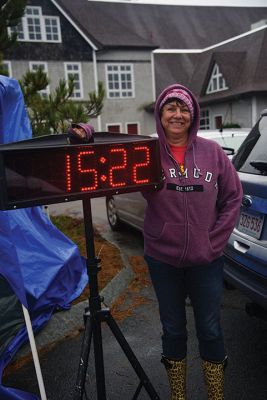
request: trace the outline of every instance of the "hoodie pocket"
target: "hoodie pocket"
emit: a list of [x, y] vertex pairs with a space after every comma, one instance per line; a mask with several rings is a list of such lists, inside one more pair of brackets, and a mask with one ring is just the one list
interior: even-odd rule
[[184, 224], [165, 223], [160, 231], [156, 232], [149, 229], [145, 229], [144, 235], [146, 243], [146, 247], [150, 249], [150, 253], [153, 252], [153, 254], [161, 254], [163, 257], [166, 256], [169, 258], [174, 258], [179, 261], [183, 254], [185, 246], [185, 228]]
[[195, 265], [200, 264], [209, 263], [214, 260], [217, 256], [211, 244], [209, 237], [209, 233], [207, 229], [197, 227], [189, 226], [189, 235], [188, 246], [184, 261], [185, 265]]

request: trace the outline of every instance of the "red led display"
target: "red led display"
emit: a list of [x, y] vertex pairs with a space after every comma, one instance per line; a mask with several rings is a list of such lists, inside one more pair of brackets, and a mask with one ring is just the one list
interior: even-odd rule
[[116, 165], [112, 165], [109, 171], [109, 179], [110, 185], [112, 188], [116, 188], [126, 186], [126, 181], [124, 180], [120, 180], [116, 179], [116, 171], [125, 171], [125, 170], [127, 166], [127, 153], [125, 148], [121, 147], [119, 148], [112, 148], [111, 150], [111, 154], [115, 155], [116, 153], [116, 160], [118, 159], [118, 163], [116, 162]]
[[148, 183], [148, 178], [143, 179], [139, 179], [138, 176], [138, 172], [140, 168], [145, 168], [149, 167], [150, 163], [150, 152], [148, 147], [146, 146], [137, 146], [133, 149], [136, 151], [144, 152], [145, 153], [145, 157], [144, 162], [138, 163], [135, 164], [133, 168], [133, 179], [136, 184], [143, 184]]
[[79, 199], [86, 195], [93, 197], [105, 196], [109, 193], [120, 193], [139, 190], [146, 186], [151, 186], [159, 184], [161, 176], [157, 139], [149, 139], [134, 142], [116, 143], [98, 143], [84, 145], [36, 147], [12, 148], [2, 150], [0, 145], [0, 189], [3, 194], [0, 203], [0, 208], [5, 209], [18, 207]]
[[[90, 150], [92, 151], [82, 151], [78, 153], [77, 160], [77, 172], [81, 174], [88, 174], [87, 177], [89, 177], [88, 181], [90, 182], [92, 179], [92, 183], [91, 186], [81, 186], [80, 189], [81, 192], [85, 192], [95, 190], [98, 188], [98, 173], [96, 169], [94, 168], [86, 168], [86, 166], [90, 165], [90, 159], [94, 154], [94, 150]], [[70, 187], [68, 191], [70, 192], [72, 191], [72, 187]]]

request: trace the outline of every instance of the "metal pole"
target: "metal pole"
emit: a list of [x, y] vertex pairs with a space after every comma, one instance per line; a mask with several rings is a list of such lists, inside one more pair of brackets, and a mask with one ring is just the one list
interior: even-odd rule
[[102, 343], [101, 322], [99, 315], [101, 312], [101, 298], [99, 294], [97, 275], [100, 269], [98, 265], [100, 261], [95, 257], [94, 234], [92, 219], [91, 202], [90, 198], [88, 198], [83, 200], [83, 207], [87, 255], [87, 265], [89, 280], [89, 287], [90, 291], [89, 302], [90, 315], [93, 323], [93, 336], [95, 359], [96, 380], [97, 386], [97, 395], [98, 400], [106, 400], [105, 377], [104, 366], [103, 347]]

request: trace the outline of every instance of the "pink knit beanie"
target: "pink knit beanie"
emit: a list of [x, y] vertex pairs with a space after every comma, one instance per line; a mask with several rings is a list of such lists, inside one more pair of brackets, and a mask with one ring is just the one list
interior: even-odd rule
[[72, 128], [77, 127], [81, 128], [85, 131], [86, 135], [86, 139], [89, 141], [92, 137], [95, 131], [94, 132], [94, 128], [91, 124], [87, 123], [82, 123], [82, 122], [80, 123], [74, 123], [72, 124]]
[[193, 101], [189, 93], [183, 89], [177, 88], [178, 89], [173, 89], [166, 94], [160, 103], [159, 108], [160, 112], [162, 108], [167, 101], [168, 100], [174, 98], [174, 99], [178, 99], [185, 103], [187, 106], [190, 112], [191, 117], [191, 121], [193, 120], [194, 116], [194, 108]]

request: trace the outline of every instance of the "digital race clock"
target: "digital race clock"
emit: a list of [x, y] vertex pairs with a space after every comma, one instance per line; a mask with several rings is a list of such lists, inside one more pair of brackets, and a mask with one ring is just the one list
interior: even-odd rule
[[158, 143], [158, 139], [145, 136], [141, 136], [120, 134], [96, 133], [94, 143], [69, 145], [67, 141], [67, 135], [51, 135], [33, 139], [0, 146], [0, 208], [4, 210], [81, 199], [85, 196], [92, 197], [97, 197], [151, 188], [159, 185], [161, 177], [161, 170]]

